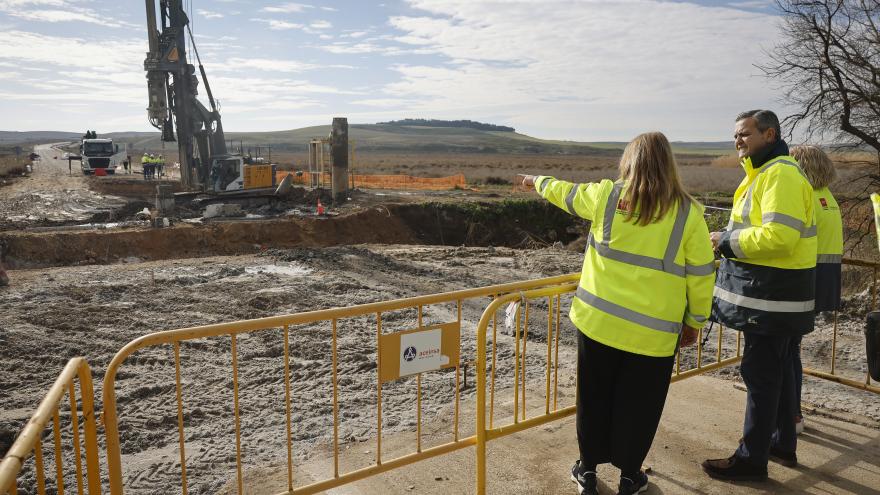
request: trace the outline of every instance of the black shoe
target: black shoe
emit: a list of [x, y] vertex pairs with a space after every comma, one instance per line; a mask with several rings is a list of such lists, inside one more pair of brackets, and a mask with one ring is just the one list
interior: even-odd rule
[[618, 488], [618, 495], [630, 495], [646, 491], [648, 487], [648, 476], [642, 471], [639, 472], [635, 480], [621, 476]]
[[578, 486], [578, 493], [581, 495], [598, 495], [596, 472], [582, 469], [580, 460], [577, 460], [573, 466], [571, 472], [571, 478]]
[[771, 446], [769, 452], [769, 459], [774, 461], [783, 466], [793, 468], [798, 466], [797, 456], [795, 452], [786, 452], [775, 446]]
[[754, 465], [734, 455], [724, 459], [710, 459], [703, 462], [702, 465], [704, 472], [711, 477], [717, 479], [735, 481], [762, 481], [767, 479], [767, 471], [766, 466], [762, 468]]

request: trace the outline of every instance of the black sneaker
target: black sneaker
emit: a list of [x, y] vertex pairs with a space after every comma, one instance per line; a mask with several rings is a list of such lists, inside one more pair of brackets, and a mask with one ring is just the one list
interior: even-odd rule
[[581, 461], [577, 460], [573, 466], [571, 472], [571, 478], [578, 486], [578, 491], [579, 495], [598, 495], [596, 471], [587, 471], [581, 468]]
[[630, 495], [646, 491], [648, 487], [648, 476], [642, 471], [639, 472], [635, 480], [621, 476], [618, 488], [618, 495]]

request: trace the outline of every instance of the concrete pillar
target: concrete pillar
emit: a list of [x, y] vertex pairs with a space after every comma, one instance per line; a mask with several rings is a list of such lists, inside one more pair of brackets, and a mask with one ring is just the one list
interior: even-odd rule
[[170, 217], [174, 215], [175, 209], [175, 200], [172, 185], [165, 184], [156, 186], [156, 209], [159, 217]]
[[312, 187], [316, 187], [318, 182], [316, 173], [319, 171], [318, 162], [318, 149], [319, 143], [312, 139], [309, 144], [310, 149], [309, 164], [308, 186]]
[[348, 191], [348, 127], [347, 118], [334, 118], [332, 123], [331, 140], [332, 180], [332, 195], [335, 201], [344, 201]]

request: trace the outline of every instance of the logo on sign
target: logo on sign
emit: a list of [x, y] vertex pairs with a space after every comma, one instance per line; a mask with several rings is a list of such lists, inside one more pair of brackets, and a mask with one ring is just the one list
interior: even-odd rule
[[819, 200], [823, 208], [827, 209], [828, 207], [826, 199], [827, 198], [821, 197], [820, 196]]
[[403, 355], [403, 359], [408, 362], [412, 361], [416, 358], [417, 354], [417, 349], [413, 346], [408, 346], [404, 351]]

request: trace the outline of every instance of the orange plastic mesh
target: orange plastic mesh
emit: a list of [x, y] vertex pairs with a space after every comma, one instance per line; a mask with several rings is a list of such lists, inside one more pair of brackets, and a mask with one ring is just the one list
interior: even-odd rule
[[[447, 190], [467, 187], [463, 173], [452, 176], [435, 178], [417, 177], [406, 175], [360, 175], [356, 174], [349, 176], [349, 185], [354, 180], [354, 187], [363, 188], [418, 190]], [[330, 188], [332, 176], [328, 173], [324, 173], [323, 177], [318, 173], [302, 172], [301, 175], [292, 175], [293, 184], [308, 185], [316, 183]], [[284, 171], [277, 173], [276, 183], [280, 183], [290, 172]], [[310, 176], [314, 176], [314, 182], [309, 181]]]

